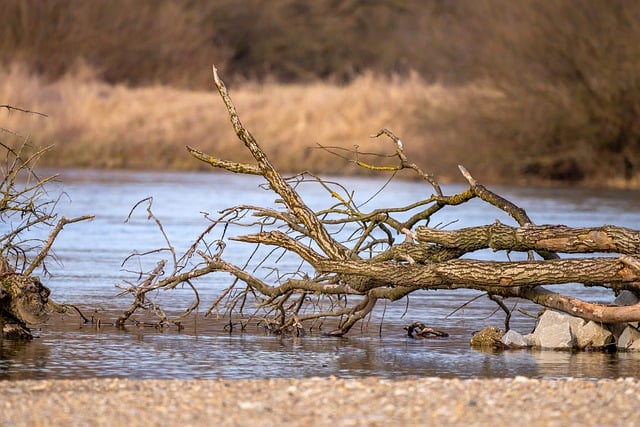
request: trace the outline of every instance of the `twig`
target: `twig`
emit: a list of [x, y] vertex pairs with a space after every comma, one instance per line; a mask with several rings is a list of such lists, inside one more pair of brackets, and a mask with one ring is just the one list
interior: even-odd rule
[[1, 104], [3, 105], [0, 105], [0, 108], [5, 108], [10, 111], [14, 110], [26, 113], [31, 114], [39, 115], [44, 117], [48, 117], [48, 115], [39, 112], [26, 109], [24, 109], [9, 105], [5, 104]]

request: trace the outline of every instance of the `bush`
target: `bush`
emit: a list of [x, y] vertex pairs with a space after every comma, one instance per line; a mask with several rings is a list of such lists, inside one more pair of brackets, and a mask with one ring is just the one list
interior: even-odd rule
[[443, 72], [443, 55], [435, 54], [439, 29], [446, 27], [452, 8], [437, 1], [410, 3], [400, 0], [378, 2], [277, 0], [271, 1], [248, 0], [241, 2], [230, 0], [177, 2], [170, 0], [121, 0], [116, 3], [108, 0], [5, 0], [0, 18], [0, 58], [5, 64], [17, 61], [24, 62], [37, 72], [55, 79], [65, 74], [79, 58], [100, 72], [106, 82], [123, 82], [134, 85], [160, 83], [193, 88], [210, 88], [211, 63], [215, 62], [231, 80], [275, 78], [279, 81], [298, 82], [329, 78], [346, 83], [367, 70], [383, 74], [406, 73], [415, 68], [430, 77], [451, 75], [450, 70]]
[[512, 151], [500, 168], [500, 175], [521, 174], [535, 178], [569, 181], [587, 180], [593, 183], [610, 184], [615, 181], [631, 182], [640, 180], [640, 101], [640, 29], [637, 25], [640, 14], [640, 5], [632, 2], [595, 0], [583, 1], [564, 0], [551, 2], [526, 1], [520, 2], [478, 2], [469, 14], [469, 33], [479, 39], [478, 74], [504, 95], [489, 102], [481, 98], [467, 106], [468, 139], [494, 147], [496, 152], [506, 144]]
[[[215, 62], [228, 81], [236, 86], [249, 79], [287, 83], [327, 80], [340, 84], [351, 83], [364, 74], [404, 79], [416, 72], [425, 82], [443, 84], [459, 98], [446, 109], [435, 109], [426, 97], [421, 105], [408, 104], [414, 128], [403, 134], [425, 134], [424, 142], [413, 141], [414, 158], [431, 170], [449, 170], [458, 162], [476, 170], [480, 179], [588, 181], [595, 184], [640, 185], [640, 76], [640, 4], [623, 0], [575, 0], [541, 1], [479, 0], [406, 2], [399, 0], [368, 2], [328, 0], [218, 1], [122, 0], [116, 4], [106, 0], [5, 0], [0, 18], [0, 61], [6, 64], [19, 62], [34, 73], [54, 81], [85, 65], [106, 82], [139, 86], [160, 84], [193, 89], [211, 89], [211, 64]], [[435, 154], [439, 160], [433, 169], [429, 166]], [[375, 128], [389, 125], [381, 122]]]

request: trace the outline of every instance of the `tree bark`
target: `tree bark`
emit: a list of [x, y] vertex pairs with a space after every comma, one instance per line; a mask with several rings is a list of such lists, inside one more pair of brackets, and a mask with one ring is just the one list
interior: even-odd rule
[[32, 339], [32, 334], [28, 327], [29, 324], [36, 324], [45, 322], [49, 316], [47, 304], [50, 291], [37, 278], [13, 272], [0, 273], [0, 325], [2, 325], [2, 335], [7, 338], [20, 339]]
[[417, 227], [416, 232], [417, 241], [424, 244], [433, 243], [446, 248], [453, 248], [468, 252], [487, 248], [495, 250], [524, 251], [549, 251], [563, 253], [592, 253], [596, 252], [628, 254], [640, 254], [640, 231], [609, 225], [591, 228], [573, 228], [562, 225], [546, 225], [536, 226], [531, 224], [516, 228], [498, 222], [490, 225], [466, 228], [452, 231], [438, 230], [426, 227]]

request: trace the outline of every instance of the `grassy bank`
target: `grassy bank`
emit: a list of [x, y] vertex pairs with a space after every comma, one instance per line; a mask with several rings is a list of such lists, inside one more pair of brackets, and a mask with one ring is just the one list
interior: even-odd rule
[[[456, 165], [461, 162], [478, 178], [492, 181], [628, 187], [640, 188], [640, 42], [640, 6], [623, 0], [561, 0], [550, 2], [493, 0], [446, 2], [353, 2], [281, 0], [277, 2], [220, 0], [216, 2], [155, 0], [86, 1], [74, 0], [5, 0], [0, 22], [1, 105], [7, 103], [49, 113], [46, 123], [27, 123], [16, 130], [33, 133], [38, 144], [56, 143], [52, 164], [96, 167], [195, 168], [182, 154], [183, 145], [189, 143], [224, 157], [243, 156], [229, 130], [220, 101], [211, 92], [211, 61], [217, 64], [249, 129], [253, 130], [281, 168], [298, 171], [303, 168], [330, 173], [356, 172], [337, 159], [310, 149], [315, 144], [380, 148], [367, 135], [387, 126], [404, 140], [412, 160], [434, 174], [458, 177]], [[24, 119], [0, 115], [0, 126], [13, 130], [13, 123]]]
[[[379, 164], [395, 164], [395, 159], [367, 156], [363, 153], [393, 153], [393, 145], [384, 138], [369, 138], [384, 126], [402, 138], [408, 158], [444, 181], [461, 180], [456, 165], [464, 164], [475, 177], [491, 183], [530, 184], [563, 183], [563, 167], [571, 173], [574, 163], [564, 164], [558, 150], [532, 148], [527, 155], [527, 145], [517, 144], [507, 135], [493, 132], [492, 127], [504, 125], [501, 129], [516, 128], [519, 120], [504, 93], [478, 84], [451, 87], [426, 83], [416, 75], [400, 78], [385, 78], [366, 73], [344, 85], [319, 82], [305, 84], [255, 83], [234, 84], [229, 88], [242, 119], [281, 170], [288, 172], [310, 171], [328, 174], [362, 174], [368, 172], [352, 164], [355, 148], [361, 153], [357, 159]], [[134, 87], [107, 84], [97, 78], [90, 68], [81, 65], [58, 80], [50, 81], [30, 73], [17, 64], [0, 70], [0, 103], [44, 113], [47, 117], [7, 110], [0, 112], [0, 127], [17, 132], [17, 136], [3, 131], [3, 143], [17, 144], [26, 136], [37, 146], [54, 145], [54, 149], [43, 159], [49, 167], [164, 169], [183, 170], [209, 169], [208, 165], [198, 162], [188, 155], [184, 147], [190, 145], [220, 158], [237, 161], [250, 161], [245, 149], [234, 135], [223, 104], [212, 84], [210, 91], [193, 91], [162, 85]], [[586, 159], [580, 166], [591, 172], [578, 180], [582, 185], [640, 188], [640, 176], [621, 179], [613, 166]], [[572, 158], [598, 158], [598, 151], [572, 150]], [[318, 146], [339, 147], [337, 157]], [[524, 119], [522, 129], [533, 128]], [[567, 181], [576, 183], [569, 174]]]
[[[162, 86], [131, 88], [121, 85], [108, 85], [97, 80], [89, 69], [81, 68], [55, 82], [48, 82], [15, 66], [0, 72], [0, 98], [3, 103], [44, 113], [49, 117], [2, 111], [2, 127], [27, 135], [37, 144], [52, 144], [56, 147], [46, 158], [47, 166], [67, 167], [163, 169], [193, 169], [210, 167], [191, 158], [183, 147], [189, 145], [221, 158], [248, 162], [246, 151], [234, 135], [222, 102], [214, 88], [209, 91], [191, 91]], [[444, 166], [438, 157], [427, 156], [429, 149], [448, 137], [444, 131], [423, 134], [416, 115], [454, 103], [464, 90], [448, 90], [438, 85], [428, 85], [415, 76], [397, 81], [365, 75], [344, 86], [322, 83], [288, 85], [273, 83], [255, 84], [249, 83], [229, 89], [243, 121], [263, 145], [278, 167], [287, 171], [309, 170], [326, 173], [363, 173], [361, 169], [319, 148], [317, 144], [371, 152], [393, 152], [393, 147], [387, 140], [368, 137], [383, 127], [389, 128], [404, 140], [409, 156], [429, 171], [435, 163], [441, 173], [457, 174], [454, 161]], [[445, 157], [463, 162], [465, 157], [449, 153]]]

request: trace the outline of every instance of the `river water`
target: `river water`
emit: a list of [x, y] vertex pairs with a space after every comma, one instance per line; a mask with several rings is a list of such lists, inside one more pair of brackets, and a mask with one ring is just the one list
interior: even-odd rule
[[[224, 208], [241, 204], [273, 207], [274, 195], [260, 187], [261, 178], [221, 173], [177, 173], [65, 170], [53, 192], [64, 191], [56, 210], [68, 217], [96, 214], [94, 221], [67, 225], [54, 246], [56, 259], [47, 264], [50, 275], [43, 278], [56, 301], [74, 304], [94, 318], [94, 323], [84, 325], [76, 315], [54, 315], [49, 323], [39, 327], [39, 337], [25, 344], [4, 340], [0, 347], [0, 379], [116, 377], [141, 378], [256, 378], [324, 376], [355, 377], [376, 376], [388, 378], [432, 376], [465, 378], [526, 376], [537, 378], [613, 378], [640, 375], [640, 355], [629, 353], [608, 354], [535, 351], [481, 352], [468, 348], [472, 333], [487, 325], [501, 326], [505, 315], [492, 302], [473, 291], [434, 291], [415, 294], [408, 300], [382, 305], [369, 320], [342, 338], [330, 338], [314, 332], [303, 337], [270, 335], [256, 327], [230, 333], [202, 313], [229, 282], [229, 275], [213, 275], [197, 283], [202, 301], [199, 314], [191, 319], [182, 330], [130, 326], [120, 331], [110, 324], [132, 301], [114, 286], [132, 280], [132, 271], [146, 267], [135, 258], [121, 264], [133, 251], [146, 252], [166, 245], [156, 223], [147, 219], [144, 205], [135, 210], [129, 222], [124, 223], [135, 203], [147, 197], [153, 197], [152, 211], [160, 221], [173, 246], [180, 252], [209, 224], [203, 213], [214, 214]], [[577, 226], [619, 225], [634, 228], [640, 227], [640, 196], [632, 191], [550, 188], [495, 187], [491, 189], [524, 208], [535, 223]], [[386, 186], [383, 179], [339, 178], [346, 188], [355, 191], [354, 199], [362, 203], [376, 193], [376, 197], [360, 208], [364, 211], [378, 207], [401, 206], [431, 195], [431, 189], [422, 183], [395, 181]], [[477, 200], [461, 206], [444, 209], [432, 218], [430, 225], [452, 229], [495, 222], [514, 223], [502, 212]], [[447, 339], [408, 339], [402, 327], [417, 320], [450, 333]], [[317, 209], [336, 203], [322, 186], [308, 183], [298, 187], [309, 205]], [[165, 309], [185, 309], [194, 297], [187, 289], [177, 289], [161, 296]], [[612, 301], [608, 293], [575, 285], [565, 285], [563, 291], [591, 301]], [[248, 254], [248, 245], [229, 245], [224, 257], [239, 264]], [[524, 315], [515, 314], [510, 326], [523, 333], [531, 332], [533, 321]], [[275, 266], [283, 272], [298, 265], [284, 257]], [[504, 259], [505, 255], [486, 252], [473, 255], [485, 259]], [[444, 186], [447, 195], [465, 189], [462, 185]], [[520, 301], [517, 306], [535, 313], [537, 309]]]

